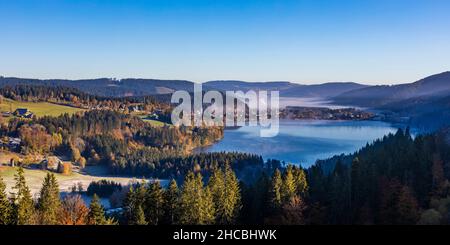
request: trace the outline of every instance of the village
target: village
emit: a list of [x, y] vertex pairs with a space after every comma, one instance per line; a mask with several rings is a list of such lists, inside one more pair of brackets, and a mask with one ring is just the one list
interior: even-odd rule
[[310, 120], [308, 119], [317, 120], [369, 120], [375, 117], [373, 113], [360, 110], [353, 108], [349, 108], [333, 109], [322, 107], [310, 107], [292, 106], [288, 106], [280, 112], [280, 118], [284, 119], [303, 120]]

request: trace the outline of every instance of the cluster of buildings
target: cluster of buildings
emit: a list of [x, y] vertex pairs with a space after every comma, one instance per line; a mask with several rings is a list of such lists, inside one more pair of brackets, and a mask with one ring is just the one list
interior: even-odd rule
[[326, 120], [366, 120], [374, 118], [374, 114], [370, 112], [354, 109], [356, 108], [347, 108], [333, 109], [321, 107], [309, 107], [293, 106], [289, 106], [280, 112], [280, 118], [291, 119], [303, 119]]
[[7, 149], [5, 150], [15, 151], [19, 149], [21, 143], [21, 139], [20, 138], [10, 137], [5, 137], [4, 139], [0, 139], [0, 148]]
[[29, 110], [26, 108], [18, 108], [13, 112], [1, 112], [1, 113], [3, 117], [7, 117], [14, 116], [22, 118], [26, 118], [30, 119], [33, 118], [34, 114]]

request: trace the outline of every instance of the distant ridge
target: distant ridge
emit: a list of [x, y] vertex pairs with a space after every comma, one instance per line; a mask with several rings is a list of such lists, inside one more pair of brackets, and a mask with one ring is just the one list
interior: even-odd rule
[[412, 83], [389, 86], [373, 86], [350, 91], [337, 96], [333, 98], [334, 103], [344, 104], [368, 107], [378, 107], [404, 100], [422, 97], [436, 97], [450, 95], [450, 72], [445, 72], [427, 77]]
[[341, 94], [352, 90], [364, 88], [369, 86], [351, 82], [334, 82], [312, 85], [305, 85], [283, 81], [263, 82], [248, 82], [232, 80], [223, 80], [219, 81], [211, 81], [204, 83], [208, 88], [212, 88], [224, 91], [229, 90], [241, 90], [245, 91], [252, 90], [275, 90], [280, 91], [280, 96], [285, 97], [295, 97], [310, 98], [314, 97], [327, 98]]
[[[238, 90], [246, 91], [251, 90], [275, 90], [280, 91], [280, 96], [285, 97], [310, 98], [325, 98], [330, 100], [337, 104], [367, 107], [379, 107], [391, 104], [402, 100], [450, 95], [450, 72], [444, 72], [439, 74], [433, 75], [412, 83], [389, 86], [385, 85], [374, 86], [370, 86], [352, 82], [333, 82], [311, 85], [305, 85], [284, 81], [256, 82], [250, 82], [235, 80], [224, 80], [210, 81], [203, 83], [203, 90], [235, 91]], [[84, 92], [101, 96], [108, 96], [115, 97], [169, 94], [177, 90], [185, 90], [192, 93], [194, 83], [186, 80], [171, 80], [149, 79], [129, 78], [117, 80], [117, 79], [105, 78], [76, 80], [54, 79], [48, 79], [42, 80], [0, 76], [0, 87], [9, 85], [24, 84], [52, 86], [63, 86], [76, 88]]]
[[108, 78], [88, 79], [78, 80], [48, 79], [44, 80], [9, 77], [0, 77], [0, 87], [5, 86], [13, 86], [19, 84], [39, 85], [50, 86], [62, 86], [76, 88], [84, 92], [101, 96], [121, 97], [128, 96], [138, 96], [162, 94], [172, 93], [175, 90], [179, 90], [181, 89], [191, 91], [193, 90], [193, 83], [185, 80], [169, 80], [147, 79], [138, 79], [130, 78], [117, 80]]

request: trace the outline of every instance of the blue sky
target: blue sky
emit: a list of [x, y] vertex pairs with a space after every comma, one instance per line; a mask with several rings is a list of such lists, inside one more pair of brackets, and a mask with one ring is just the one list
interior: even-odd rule
[[199, 82], [218, 79], [235, 79], [253, 81], [283, 80], [308, 84], [335, 81], [353, 81], [371, 84], [411, 82], [428, 75], [450, 70], [450, 1], [446, 0], [276, 0], [165, 0], [145, 1], [91, 0], [87, 1], [45, 0], [0, 0], [0, 75], [39, 78], [67, 78], [71, 79], [105, 77], [123, 78], [128, 77], [171, 79], [185, 79]]

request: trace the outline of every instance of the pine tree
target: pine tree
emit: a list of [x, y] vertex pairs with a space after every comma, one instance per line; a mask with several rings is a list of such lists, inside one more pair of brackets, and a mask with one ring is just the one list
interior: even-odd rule
[[158, 225], [161, 220], [164, 214], [163, 206], [164, 204], [164, 194], [160, 184], [157, 180], [155, 183], [150, 184], [146, 194], [146, 197], [144, 205], [145, 209], [144, 211], [146, 219], [148, 220], [149, 224]]
[[53, 173], [48, 173], [45, 178], [40, 192], [40, 196], [38, 200], [37, 208], [38, 208], [39, 219], [39, 223], [45, 225], [54, 225], [58, 224], [59, 220], [59, 216], [61, 212], [61, 202], [60, 198], [59, 189], [56, 179]]
[[176, 181], [172, 179], [167, 190], [165, 191], [164, 196], [164, 223], [169, 224], [176, 224], [178, 216], [177, 213], [177, 209], [179, 198], [179, 190]]
[[141, 225], [148, 224], [145, 218], [145, 215], [143, 207], [145, 199], [146, 191], [143, 183], [138, 188], [134, 189], [132, 186], [126, 196], [124, 203], [125, 215], [126, 220], [129, 225]]
[[213, 199], [214, 207], [216, 211], [217, 216], [217, 220], [220, 222], [221, 219], [225, 212], [224, 208], [225, 190], [225, 177], [222, 171], [217, 166], [213, 166], [212, 172], [210, 177], [208, 181], [208, 187]]
[[145, 216], [144, 211], [141, 205], [138, 205], [136, 209], [133, 213], [134, 215], [132, 224], [135, 225], [146, 225], [149, 223], [146, 220]]
[[355, 157], [352, 162], [351, 169], [351, 174], [350, 178], [351, 184], [351, 206], [353, 214], [352, 213], [352, 218], [355, 223], [359, 219], [360, 209], [361, 204], [362, 206], [361, 194], [361, 184], [360, 177], [361, 165], [358, 157]]
[[295, 184], [296, 194], [302, 197], [305, 197], [309, 189], [308, 183], [306, 178], [306, 174], [304, 170], [303, 169], [299, 167], [295, 167], [293, 170], [294, 180]]
[[11, 224], [12, 220], [12, 205], [9, 199], [8, 198], [6, 191], [6, 186], [1, 177], [0, 178], [0, 225], [6, 225]]
[[107, 223], [107, 219], [105, 217], [104, 209], [100, 202], [100, 201], [99, 197], [95, 194], [94, 194], [91, 200], [89, 208], [88, 220], [88, 224], [93, 225], [104, 225]]
[[180, 217], [180, 224], [203, 224], [203, 215], [201, 214], [203, 206], [207, 205], [202, 205], [203, 193], [203, 185], [200, 173], [196, 176], [191, 171], [186, 175], [185, 179], [180, 197], [179, 209]]
[[283, 183], [281, 175], [281, 172], [277, 169], [276, 169], [272, 178], [271, 184], [270, 197], [271, 204], [272, 208], [276, 210], [280, 208], [282, 204], [281, 188], [282, 188]]
[[200, 211], [200, 220], [198, 224], [205, 225], [210, 225], [215, 223], [216, 218], [215, 207], [212, 194], [209, 188], [205, 187], [204, 191], [203, 189], [203, 194], [201, 199], [200, 208], [199, 213]]
[[283, 177], [283, 182], [281, 192], [281, 197], [282, 203], [288, 203], [296, 194], [296, 188], [292, 167], [292, 165], [289, 165], [286, 170]]
[[223, 206], [219, 218], [219, 222], [222, 224], [233, 224], [236, 220], [242, 207], [241, 198], [240, 188], [237, 177], [231, 168], [229, 164], [225, 165], [224, 177], [225, 181], [224, 196], [223, 202], [221, 206]]
[[16, 183], [13, 189], [15, 189], [16, 193], [13, 198], [14, 202], [14, 223], [18, 225], [25, 225], [34, 223], [34, 203], [29, 189], [26, 183], [24, 175], [24, 170], [20, 167], [17, 171], [14, 178]]

